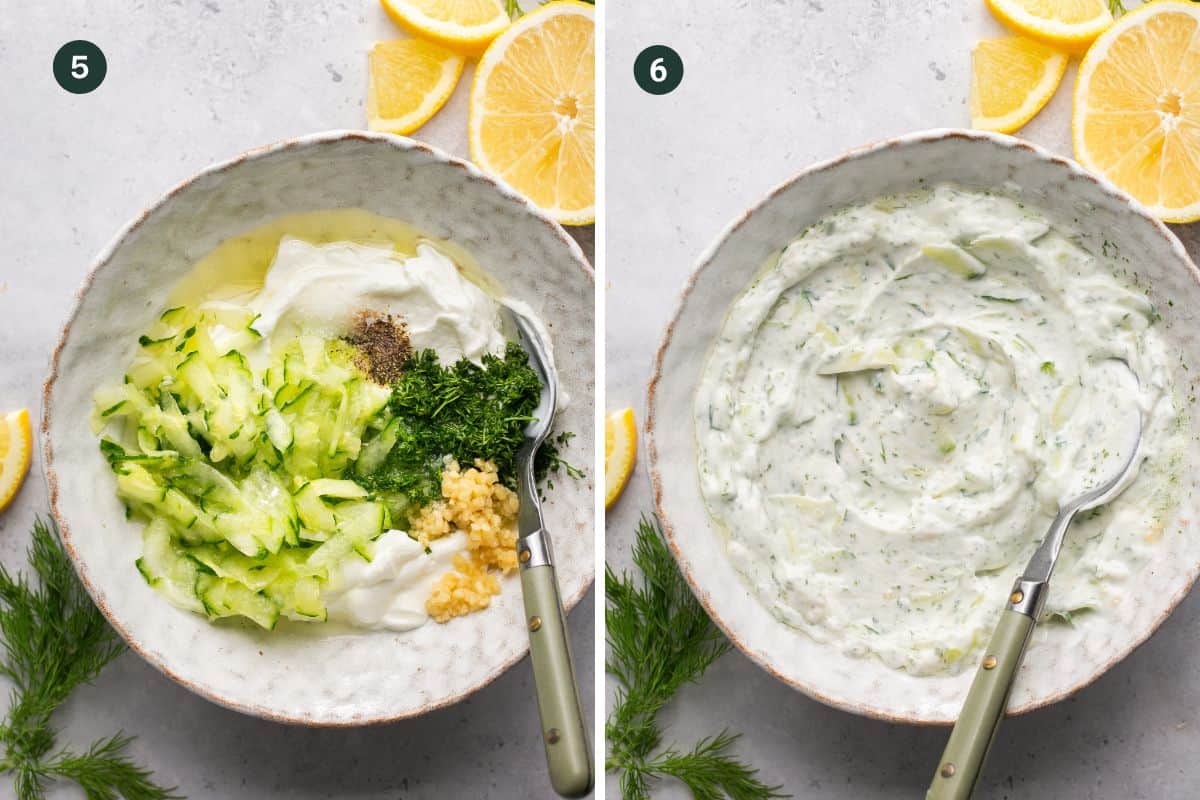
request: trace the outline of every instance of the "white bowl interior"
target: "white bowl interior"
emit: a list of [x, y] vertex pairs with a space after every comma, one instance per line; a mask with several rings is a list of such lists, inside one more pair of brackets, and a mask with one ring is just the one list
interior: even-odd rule
[[[1081, 232], [1087, 245], [1100, 252], [1106, 241], [1126, 256], [1162, 315], [1162, 333], [1181, 356], [1176, 379], [1179, 387], [1194, 386], [1200, 364], [1200, 276], [1177, 239], [1112, 187], [1083, 172], [1078, 166], [1012, 138], [960, 131], [932, 131], [873, 146], [809, 170], [780, 187], [728, 229], [702, 259], [683, 296], [660, 351], [649, 393], [648, 447], [657, 505], [674, 551], [693, 588], [718, 623], [743, 650], [768, 671], [818, 700], [858, 713], [910, 722], [949, 723], [955, 718], [974, 672], [970, 668], [957, 676], [917, 677], [823, 646], [773, 617], [752, 595], [725, 554], [725, 546], [706, 513], [697, 478], [695, 433], [690, 421], [694, 395], [710, 345], [722, 325], [728, 308], [766, 260], [830, 211], [878, 197], [950, 181], [979, 188], [1006, 187]], [[1200, 541], [1195, 524], [1200, 508], [1196, 471], [1183, 469], [1183, 503], [1169, 522], [1155, 559], [1128, 579], [1129, 597], [1111, 616], [1085, 615], [1074, 628], [1038, 629], [1010, 699], [1010, 713], [1019, 713], [1061, 698], [1088, 684], [1149, 636], [1192, 586], [1200, 566]], [[1189, 445], [1189, 464], [1200, 464], [1200, 447], [1193, 432]]]
[[[565, 456], [575, 464], [591, 465], [593, 448], [593, 277], [576, 244], [525, 201], [469, 166], [414, 142], [396, 137], [337, 132], [312, 136], [257, 151], [211, 169], [179, 187], [119, 236], [85, 282], [52, 364], [46, 390], [43, 425], [46, 471], [56, 515], [78, 570], [99, 606], [135, 649], [166, 674], [215, 701], [248, 713], [292, 722], [333, 725], [391, 720], [419, 714], [461, 698], [495, 678], [528, 650], [519, 587], [512, 577], [488, 610], [441, 625], [431, 623], [407, 634], [322, 631], [319, 626], [289, 625], [268, 634], [237, 623], [210, 624], [200, 616], [175, 609], [146, 585], [133, 566], [141, 547], [141, 524], [126, 521], [108, 468], [88, 424], [92, 395], [97, 387], [122, 376], [139, 336], [163, 309], [164, 296], [198, 259], [227, 238], [284, 214], [331, 208], [361, 208], [409, 223], [429, 236], [455, 241], [514, 296], [527, 301], [546, 322], [552, 334], [560, 378], [571, 400], [558, 425], [577, 434]], [[562, 594], [570, 606], [580, 599], [593, 578], [593, 479], [575, 481], [559, 475], [544, 507], [554, 542]]]

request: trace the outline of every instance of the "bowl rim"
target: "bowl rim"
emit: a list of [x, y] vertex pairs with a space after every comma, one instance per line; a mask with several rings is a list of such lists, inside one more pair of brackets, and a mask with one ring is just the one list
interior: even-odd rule
[[[59, 489], [49, 431], [52, 413], [51, 395], [59, 375], [59, 361], [85, 296], [122, 244], [156, 212], [200, 180], [232, 170], [245, 162], [287, 151], [346, 141], [372, 142], [406, 152], [417, 151], [464, 172], [468, 179], [484, 183], [522, 208], [534, 220], [546, 225], [569, 252], [572, 260], [594, 287], [596, 274], [577, 241], [533, 203], [502, 180], [487, 174], [474, 164], [421, 141], [398, 135], [345, 129], [336, 129], [302, 135], [250, 148], [230, 158], [214, 162], [177, 183], [128, 221], [96, 255], [72, 298], [71, 307], [51, 355], [42, 388], [42, 414], [38, 430], [42, 440], [42, 475], [47, 487], [50, 511], [58, 529], [60, 541], [89, 596], [130, 649], [167, 678], [213, 703], [241, 713], [279, 723], [314, 728], [352, 728], [387, 724], [420, 716], [456, 704], [493, 683], [529, 653], [527, 639], [514, 655], [495, 665], [491, 671], [467, 689], [409, 711], [343, 719], [312, 718], [279, 711], [263, 705], [241, 703], [221, 695], [218, 691], [183, 678], [130, 634], [101, 599], [71, 541], [71, 528], [58, 507]], [[575, 593], [562, 597], [565, 611], [572, 610], [595, 583], [595, 568]]]
[[[661, 337], [646, 389], [646, 420], [644, 426], [647, 445], [648, 474], [653, 501], [669, 549], [691, 589], [712, 620], [744, 655], [774, 678], [826, 706], [881, 721], [929, 727], [949, 727], [954, 721], [891, 713], [870, 704], [831, 697], [802, 680], [785, 675], [771, 661], [749, 649], [733, 626], [716, 612], [686, 562], [676, 532], [663, 506], [663, 486], [656, 439], [656, 397], [666, 355], [674, 340], [676, 328], [700, 277], [707, 271], [719, 249], [732, 234], [785, 190], [810, 176], [838, 168], [844, 163], [881, 152], [943, 141], [963, 140], [991, 145], [1014, 151], [1027, 151], [1041, 161], [1066, 169], [1073, 177], [1089, 180], [1129, 211], [1150, 222], [1200, 286], [1200, 271], [1177, 236], [1160, 220], [1149, 213], [1142, 204], [1102, 176], [1090, 172], [1073, 160], [1032, 142], [1009, 135], [959, 128], [935, 128], [873, 141], [804, 167], [779, 183], [728, 223], [701, 253], [677, 297], [674, 309]], [[1191, 577], [1170, 599], [1163, 613], [1146, 629], [1145, 633], [1117, 651], [1091, 674], [1065, 690], [1006, 710], [1006, 716], [1014, 717], [1057, 703], [1088, 687], [1152, 637], [1191, 591], [1200, 576], [1200, 562], [1193, 566]]]

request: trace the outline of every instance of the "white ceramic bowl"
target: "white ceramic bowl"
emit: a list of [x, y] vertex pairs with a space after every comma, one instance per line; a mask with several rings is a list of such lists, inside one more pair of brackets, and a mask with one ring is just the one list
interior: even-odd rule
[[[1133, 257], [1128, 267], [1144, 278], [1152, 300], [1163, 315], [1161, 332], [1180, 357], [1178, 385], [1189, 386], [1200, 376], [1200, 274], [1175, 236], [1126, 195], [1073, 163], [1012, 137], [964, 131], [930, 131], [872, 145], [808, 169], [781, 185], [727, 228], [703, 256], [686, 287], [660, 349], [648, 393], [647, 442], [655, 499], [671, 548], [698, 598], [736, 645], [771, 674], [821, 702], [857, 713], [901, 722], [947, 724], [956, 717], [974, 670], [956, 676], [917, 677], [885, 667], [875, 659], [856, 659], [815, 641], [774, 618], [752, 595], [725, 554], [725, 548], [706, 512], [697, 481], [695, 433], [691, 424], [679, 425], [680, 416], [690, 419], [694, 393], [713, 341], [731, 304], [767, 259], [830, 211], [882, 196], [949, 181], [976, 187], [1007, 187], [1069, 222], [1098, 252], [1106, 239]], [[1154, 560], [1128, 580], [1129, 596], [1111, 615], [1084, 615], [1075, 628], [1039, 629], [1015, 684], [1008, 711], [1014, 715], [1057, 701], [1086, 686], [1148, 638], [1191, 588], [1200, 570], [1200, 499], [1198, 470], [1183, 468], [1183, 504], [1168, 523]], [[1200, 465], [1200, 448], [1194, 432], [1189, 447], [1190, 465]]]
[[[271, 145], [209, 168], [178, 186], [123, 230], [99, 257], [84, 282], [54, 354], [46, 382], [42, 426], [45, 468], [53, 510], [78, 573], [102, 611], [135, 651], [168, 676], [209, 699], [243, 712], [281, 721], [317, 725], [351, 725], [390, 721], [424, 713], [461, 699], [495, 679], [528, 651], [517, 578], [505, 579], [503, 592], [485, 612], [403, 633], [324, 634], [318, 626], [294, 626], [267, 633], [236, 624], [210, 624], [200, 616], [173, 608], [145, 584], [133, 565], [141, 550], [140, 524], [126, 521], [108, 468], [88, 424], [94, 388], [123, 374], [140, 335], [161, 311], [166, 293], [197, 260], [225, 239], [284, 214], [322, 209], [358, 207], [409, 223], [430, 236], [451, 240], [463, 247], [514, 296], [529, 303], [551, 330], [561, 382], [572, 399], [558, 426], [576, 433], [567, 458], [590, 466], [593, 452], [593, 273], [574, 241], [526, 200], [469, 165], [409, 139], [356, 132], [331, 132]], [[593, 480], [557, 479], [544, 508], [553, 537], [563, 598], [572, 607], [593, 580]]]

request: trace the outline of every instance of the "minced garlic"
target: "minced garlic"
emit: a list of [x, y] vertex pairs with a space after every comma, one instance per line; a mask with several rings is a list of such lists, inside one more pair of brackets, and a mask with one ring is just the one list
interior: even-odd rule
[[442, 576], [435, 585], [426, 604], [426, 610], [436, 621], [441, 622], [488, 607], [492, 596], [499, 594], [500, 586], [495, 571], [507, 574], [516, 568], [516, 520], [518, 501], [516, 493], [499, 482], [496, 465], [490, 461], [476, 460], [474, 467], [462, 470], [456, 461], [448, 458], [443, 471], [441, 488], [443, 499], [424, 508], [411, 523], [409, 533], [423, 545], [457, 530], [468, 535], [468, 556], [455, 557], [455, 570]]

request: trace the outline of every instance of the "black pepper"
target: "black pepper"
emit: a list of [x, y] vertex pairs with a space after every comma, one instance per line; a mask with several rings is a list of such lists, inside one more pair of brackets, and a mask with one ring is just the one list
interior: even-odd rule
[[370, 311], [361, 311], [357, 315], [353, 329], [344, 339], [357, 350], [355, 362], [373, 381], [381, 385], [390, 386], [400, 378], [403, 367], [413, 353], [407, 327], [404, 321], [389, 314], [380, 314]]

